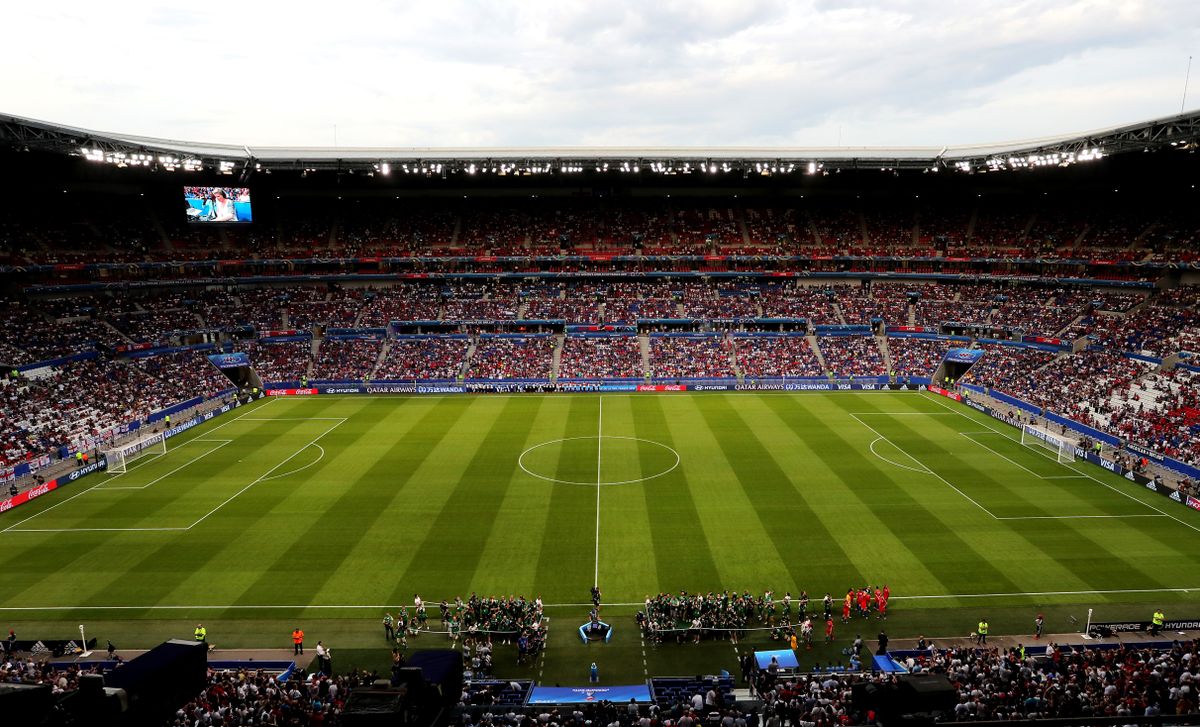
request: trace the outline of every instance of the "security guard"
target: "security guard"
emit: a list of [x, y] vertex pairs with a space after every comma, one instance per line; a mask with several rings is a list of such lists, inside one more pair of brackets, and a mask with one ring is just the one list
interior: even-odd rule
[[304, 654], [304, 649], [303, 641], [304, 639], [304, 631], [298, 627], [293, 630], [292, 635], [294, 646], [294, 654]]
[[977, 627], [978, 643], [981, 645], [986, 645], [986, 641], [989, 629], [989, 625], [985, 617], [981, 619]]
[[197, 625], [194, 631], [194, 638], [196, 642], [206, 643], [206, 638], [207, 632], [201, 623]]
[[1153, 613], [1151, 627], [1151, 635], [1158, 636], [1163, 627], [1165, 618], [1164, 614], [1160, 608]]
[[165, 425], [166, 428], [170, 428], [171, 423], [171, 419], [170, 415], [165, 415], [164, 419]]
[[83, 468], [83, 453], [77, 451], [75, 456], [77, 463], [77, 468]]

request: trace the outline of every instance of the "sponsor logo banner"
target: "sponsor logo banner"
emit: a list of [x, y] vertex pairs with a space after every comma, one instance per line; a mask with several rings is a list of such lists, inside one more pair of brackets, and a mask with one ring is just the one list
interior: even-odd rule
[[[1100, 630], [1107, 629], [1113, 632], [1136, 632], [1149, 631], [1152, 625], [1150, 621], [1126, 621], [1124, 622], [1092, 622], [1090, 627], [1094, 630]], [[1182, 619], [1184, 620], [1164, 620], [1162, 631], [1176, 631], [1200, 629], [1200, 620]]]
[[11, 497], [0, 501], [0, 513], [4, 512], [50, 492], [58, 487], [57, 481], [51, 481]]
[[964, 363], [971, 364], [980, 359], [983, 355], [982, 349], [956, 348], [952, 348], [947, 353], [944, 360], [947, 362]]
[[678, 384], [674, 385], [636, 385], [636, 391], [643, 392], [657, 392], [680, 391], [685, 391], [689, 388], [685, 385]]
[[962, 395], [956, 392], [952, 392], [936, 386], [930, 385], [927, 390], [956, 401], [962, 401]]
[[248, 354], [241, 352], [234, 353], [212, 354], [208, 356], [209, 361], [219, 368], [224, 369], [236, 368], [250, 365]]
[[307, 388], [305, 389], [269, 389], [266, 393], [270, 396], [291, 396], [312, 395], [316, 395], [320, 392], [315, 388]]

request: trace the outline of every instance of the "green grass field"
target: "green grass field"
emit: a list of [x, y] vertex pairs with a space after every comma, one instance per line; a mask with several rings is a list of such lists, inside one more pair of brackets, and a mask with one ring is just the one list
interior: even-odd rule
[[[540, 595], [549, 605], [551, 645], [541, 664], [522, 668], [498, 658], [499, 674], [542, 676], [546, 682], [582, 683], [585, 663], [598, 659], [605, 682], [639, 681], [647, 674], [689, 674], [735, 666], [729, 642], [643, 647], [636, 633], [632, 606], [654, 591], [729, 589], [839, 595], [852, 585], [888, 583], [893, 594], [890, 635], [962, 636], [985, 614], [995, 633], [1028, 633], [1034, 613], [1045, 610], [1050, 632], [1078, 631], [1090, 607], [1098, 619], [1145, 618], [1160, 604], [1172, 618], [1200, 616], [1200, 515], [1089, 464], [1057, 464], [1052, 452], [1021, 447], [1017, 430], [930, 393], [805, 393], [327, 397], [270, 400], [237, 410], [169, 441], [168, 454], [135, 461], [126, 475], [95, 475], [0, 517], [0, 615], [24, 637], [75, 637], [79, 624], [123, 647], [148, 647], [204, 621], [218, 647], [286, 647], [294, 624], [334, 646], [340, 665], [388, 663], [379, 620], [385, 608], [460, 595]], [[617, 627], [612, 644], [584, 647], [576, 636], [593, 581], [604, 591], [605, 617]], [[875, 622], [844, 628], [841, 639], [876, 634]], [[445, 647], [447, 638], [430, 633], [413, 647]], [[822, 647], [808, 658], [829, 660], [837, 650]]]

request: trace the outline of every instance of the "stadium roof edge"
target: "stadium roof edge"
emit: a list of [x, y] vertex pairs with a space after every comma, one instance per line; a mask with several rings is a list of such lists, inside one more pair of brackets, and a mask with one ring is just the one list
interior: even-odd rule
[[309, 147], [253, 146], [196, 142], [98, 131], [0, 113], [0, 141], [19, 148], [36, 148], [121, 164], [135, 154], [154, 158], [138, 160], [155, 164], [164, 156], [177, 162], [188, 159], [229, 172], [249, 166], [304, 169], [377, 169], [383, 161], [396, 168], [406, 164], [422, 165], [427, 172], [434, 163], [458, 172], [472, 164], [511, 165], [514, 171], [545, 166], [548, 172], [583, 163], [606, 171], [614, 165], [641, 163], [648, 171], [673, 172], [722, 165], [722, 170], [787, 171], [814, 171], [812, 164], [838, 167], [955, 168], [961, 171], [997, 171], [1001, 169], [1067, 164], [1117, 153], [1169, 147], [1193, 149], [1200, 143], [1200, 109], [1185, 113], [1097, 130], [1029, 139], [965, 145], [880, 147], [742, 147], [738, 146], [684, 147]]

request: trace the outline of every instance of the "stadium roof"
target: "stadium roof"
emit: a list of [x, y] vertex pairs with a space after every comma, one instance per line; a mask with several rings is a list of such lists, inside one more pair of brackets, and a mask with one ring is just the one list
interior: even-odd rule
[[38, 149], [76, 155], [99, 163], [190, 170], [206, 169], [245, 176], [256, 170], [354, 170], [432, 175], [490, 173], [513, 175], [594, 171], [681, 174], [736, 171], [751, 174], [819, 173], [846, 168], [913, 169], [931, 171], [945, 169], [971, 173], [1075, 164], [1125, 152], [1170, 149], [1194, 150], [1200, 143], [1200, 110], [1099, 130], [1016, 141], [937, 147], [573, 147], [458, 148], [450, 147], [296, 147], [246, 146], [185, 141], [97, 131], [0, 114], [0, 141], [18, 149]]

